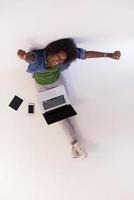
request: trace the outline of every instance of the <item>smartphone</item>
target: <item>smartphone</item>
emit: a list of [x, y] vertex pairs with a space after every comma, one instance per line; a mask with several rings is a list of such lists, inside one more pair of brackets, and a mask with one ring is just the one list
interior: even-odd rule
[[21, 104], [22, 104], [23, 100], [23, 99], [16, 95], [15, 95], [11, 102], [10, 102], [9, 106], [16, 111], [17, 111]]
[[33, 108], [35, 107], [34, 104], [35, 103], [29, 103], [28, 106], [28, 114], [34, 114], [35, 109]]

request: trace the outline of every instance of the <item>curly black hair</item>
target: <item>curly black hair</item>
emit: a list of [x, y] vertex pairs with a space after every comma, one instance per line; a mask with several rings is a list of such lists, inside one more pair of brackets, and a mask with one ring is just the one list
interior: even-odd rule
[[65, 63], [74, 61], [77, 57], [77, 47], [73, 39], [69, 38], [62, 38], [64, 39], [60, 39], [52, 42], [47, 45], [44, 49], [46, 51], [46, 55], [53, 55], [59, 53], [60, 51], [64, 51], [67, 55], [67, 57], [65, 61], [63, 62]]

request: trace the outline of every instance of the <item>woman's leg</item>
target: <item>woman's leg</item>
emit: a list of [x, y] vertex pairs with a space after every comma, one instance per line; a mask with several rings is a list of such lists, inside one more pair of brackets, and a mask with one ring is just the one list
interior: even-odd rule
[[73, 124], [70, 118], [66, 118], [68, 119], [63, 120], [64, 129], [65, 129], [67, 137], [68, 137], [70, 144], [71, 142], [72, 148], [72, 154], [73, 158], [80, 158], [78, 157], [82, 158], [85, 158], [86, 156], [86, 154], [84, 150], [78, 142], [77, 139], [75, 129]]
[[74, 127], [72, 124], [70, 119], [68, 118], [63, 120], [63, 124], [65, 128], [66, 134], [69, 140], [69, 141], [72, 145], [76, 143], [77, 141], [75, 132]]

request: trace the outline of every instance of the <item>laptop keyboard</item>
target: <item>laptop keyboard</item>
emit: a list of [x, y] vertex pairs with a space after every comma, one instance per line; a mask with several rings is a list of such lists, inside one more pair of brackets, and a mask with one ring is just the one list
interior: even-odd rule
[[50, 109], [54, 107], [62, 105], [66, 103], [64, 96], [65, 95], [62, 95], [58, 96], [48, 100], [42, 102], [42, 104], [45, 110]]

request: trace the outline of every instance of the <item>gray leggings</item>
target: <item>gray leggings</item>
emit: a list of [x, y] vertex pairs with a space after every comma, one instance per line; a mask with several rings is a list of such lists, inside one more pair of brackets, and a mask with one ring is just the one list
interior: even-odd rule
[[[61, 122], [64, 127], [65, 130], [68, 138], [71, 144], [75, 141], [76, 141], [76, 136], [74, 126], [73, 126], [71, 118], [68, 118], [61, 121]], [[45, 85], [41, 85], [35, 82], [37, 91], [40, 92], [44, 92], [42, 91], [48, 90], [54, 87], [58, 86], [63, 85], [65, 86], [63, 77], [61, 75], [58, 80], [51, 84]]]

